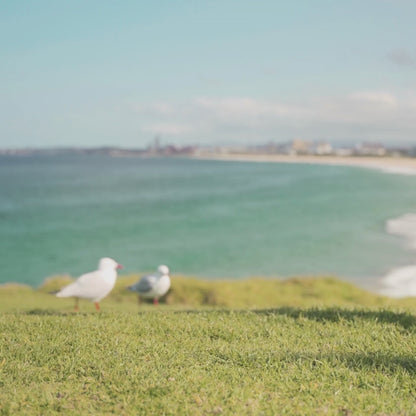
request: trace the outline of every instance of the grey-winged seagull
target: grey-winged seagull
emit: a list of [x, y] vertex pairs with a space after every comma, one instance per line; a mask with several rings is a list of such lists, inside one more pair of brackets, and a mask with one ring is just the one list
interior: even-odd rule
[[144, 298], [148, 298], [153, 299], [153, 302], [156, 306], [159, 302], [159, 298], [165, 295], [168, 291], [171, 285], [171, 281], [169, 275], [169, 268], [165, 265], [160, 265], [157, 270], [155, 274], [143, 276], [137, 283], [133, 285], [128, 287], [128, 289], [137, 293]]
[[98, 312], [100, 310], [99, 301], [108, 295], [114, 287], [117, 277], [117, 269], [121, 269], [123, 267], [111, 258], [106, 257], [99, 260], [98, 270], [81, 275], [77, 280], [61, 289], [56, 295], [58, 297], [76, 297], [75, 311], [79, 310], [78, 302], [80, 298], [88, 299], [93, 301]]

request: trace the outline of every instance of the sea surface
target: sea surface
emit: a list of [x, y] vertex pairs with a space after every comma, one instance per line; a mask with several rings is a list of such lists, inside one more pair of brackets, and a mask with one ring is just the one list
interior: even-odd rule
[[242, 278], [250, 276], [265, 276], [334, 275], [375, 291], [384, 276], [416, 264], [416, 187], [416, 176], [395, 174], [365, 168], [318, 165], [213, 161], [167, 158], [119, 158], [84, 156], [60, 156], [0, 157], [0, 282], [19, 282], [39, 286], [46, 277], [61, 274], [77, 275], [95, 269], [100, 257], [110, 256], [125, 266], [125, 273], [154, 271], [159, 264], [168, 264], [173, 274], [193, 275], [203, 278]]

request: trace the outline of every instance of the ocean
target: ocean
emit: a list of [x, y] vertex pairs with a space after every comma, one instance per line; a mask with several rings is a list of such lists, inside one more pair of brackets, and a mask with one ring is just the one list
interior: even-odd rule
[[60, 274], [78, 275], [95, 269], [99, 258], [109, 255], [125, 266], [125, 273], [154, 271], [159, 264], [169, 265], [172, 275], [183, 274], [206, 278], [237, 279], [252, 276], [280, 277], [333, 275], [371, 290], [376, 290], [384, 276], [416, 264], [416, 206], [416, 176], [395, 174], [365, 168], [300, 164], [260, 163], [164, 158], [124, 158], [80, 155], [76, 156], [0, 156], [0, 283], [17, 282], [38, 286], [45, 278]]

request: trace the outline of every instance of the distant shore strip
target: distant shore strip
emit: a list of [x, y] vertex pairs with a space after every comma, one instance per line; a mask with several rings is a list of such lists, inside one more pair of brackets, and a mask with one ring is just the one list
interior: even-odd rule
[[198, 154], [193, 156], [194, 159], [232, 161], [259, 162], [289, 163], [329, 165], [359, 167], [375, 169], [381, 170], [389, 173], [406, 174], [416, 175], [416, 158], [402, 157], [374, 157], [334, 156], [323, 156], [301, 155], [292, 156], [290, 155], [266, 154], [225, 153], [213, 153], [208, 152]]

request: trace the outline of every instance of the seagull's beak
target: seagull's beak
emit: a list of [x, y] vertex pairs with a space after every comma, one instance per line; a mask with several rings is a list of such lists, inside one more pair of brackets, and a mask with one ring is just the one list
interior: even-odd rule
[[123, 266], [121, 264], [117, 264], [116, 269], [123, 269]]

